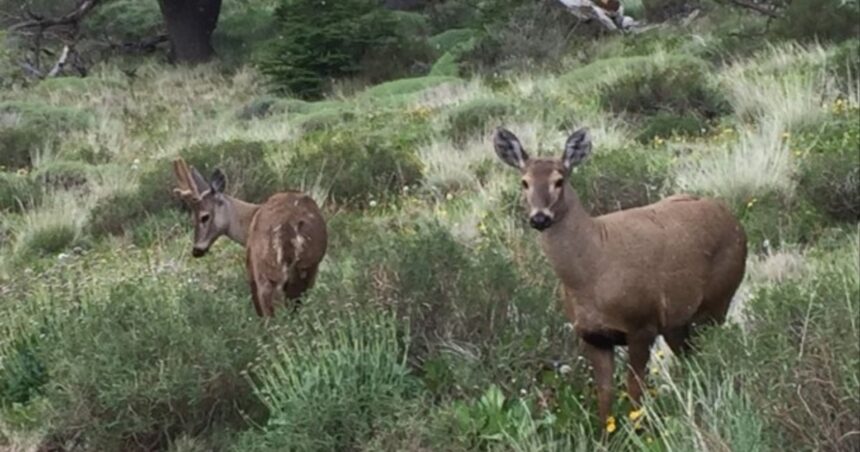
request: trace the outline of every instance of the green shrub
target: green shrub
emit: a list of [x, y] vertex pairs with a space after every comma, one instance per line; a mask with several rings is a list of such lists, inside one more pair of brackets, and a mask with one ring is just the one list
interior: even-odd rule
[[352, 110], [337, 108], [331, 108], [314, 111], [299, 117], [296, 121], [301, 130], [306, 133], [325, 131], [339, 126], [344, 123], [355, 119], [355, 114]]
[[105, 235], [119, 235], [131, 230], [146, 216], [146, 209], [143, 202], [135, 192], [118, 192], [98, 200], [88, 213], [86, 227], [88, 234], [97, 237]]
[[[196, 167], [207, 179], [217, 167], [227, 175], [230, 194], [250, 202], [263, 202], [272, 194], [278, 191], [277, 183], [278, 179], [271, 167], [267, 162], [266, 155], [270, 146], [267, 142], [254, 141], [231, 140], [213, 144], [199, 144], [180, 151], [180, 155], [185, 159], [188, 164]], [[168, 169], [172, 173], [172, 166], [162, 165]]]
[[[180, 155], [191, 165], [198, 169], [204, 177], [209, 177], [216, 167], [223, 170], [228, 180], [228, 193], [245, 201], [257, 203], [262, 202], [279, 190], [277, 177], [266, 161], [267, 144], [262, 142], [234, 140], [213, 144], [198, 144], [180, 151]], [[120, 234], [130, 231], [149, 217], [171, 208], [182, 208], [182, 204], [172, 192], [176, 182], [170, 159], [160, 159], [141, 174], [137, 189], [133, 191], [116, 193], [99, 200], [91, 210], [87, 222], [89, 232], [95, 236], [110, 234]]]
[[163, 19], [156, 2], [140, 2], [132, 0], [114, 0], [93, 10], [91, 14], [86, 16], [85, 23], [86, 27], [94, 30], [98, 30], [105, 35], [114, 37], [122, 41], [135, 41], [150, 37], [158, 33], [163, 25]]
[[29, 300], [51, 310], [57, 324], [55, 337], [43, 345], [50, 381], [44, 394], [51, 406], [45, 425], [50, 436], [61, 443], [76, 438], [95, 450], [115, 450], [164, 449], [171, 440], [182, 435], [196, 435], [209, 429], [221, 431], [246, 425], [243, 412], [259, 422], [261, 409], [243, 372], [254, 360], [265, 339], [259, 320], [251, 313], [244, 276], [216, 260], [198, 263], [207, 269], [197, 275], [177, 275], [177, 270], [144, 271], [129, 262], [144, 262], [145, 256], [139, 255], [122, 255], [124, 270], [117, 272], [117, 262], [97, 264], [100, 279], [93, 283], [84, 267], [66, 268], [66, 275], [46, 288], [37, 299]]
[[218, 21], [218, 25], [212, 36], [212, 44], [220, 60], [229, 67], [237, 67], [256, 60], [263, 56], [266, 43], [276, 36], [275, 20], [269, 8], [259, 7], [238, 7], [230, 8], [228, 4], [224, 4]]
[[67, 190], [80, 187], [86, 184], [89, 180], [91, 176], [91, 167], [85, 163], [70, 161], [55, 160], [39, 166], [33, 173], [32, 176], [42, 186], [54, 189], [62, 189]]
[[32, 102], [5, 101], [0, 103], [0, 114], [5, 114], [17, 116], [21, 126], [33, 127], [41, 133], [56, 132], [86, 129], [92, 122], [93, 118], [90, 113], [78, 109], [67, 107], [58, 107]]
[[691, 137], [701, 135], [710, 130], [710, 125], [698, 116], [686, 115], [678, 115], [662, 112], [646, 118], [641, 131], [637, 136], [637, 140], [642, 143], [648, 143], [652, 141], [656, 138], [680, 137]]
[[816, 208], [803, 198], [787, 196], [778, 192], [769, 192], [756, 197], [740, 201], [731, 207], [744, 226], [748, 240], [748, 246], [751, 251], [756, 252], [778, 249], [782, 246], [801, 243], [812, 243], [821, 233], [828, 224]]
[[780, 17], [774, 22], [773, 33], [780, 37], [799, 40], [856, 40], [860, 30], [860, 3], [853, 1], [831, 0], [794, 0], [787, 3], [786, 7], [780, 12]]
[[40, 151], [45, 142], [45, 134], [32, 127], [0, 127], [0, 167], [7, 169], [13, 169], [26, 168], [32, 166], [32, 158], [35, 153]]
[[442, 54], [450, 51], [456, 47], [464, 44], [476, 36], [477, 33], [474, 30], [466, 28], [462, 28], [458, 29], [449, 29], [431, 37], [429, 40], [430, 45], [438, 52]]
[[40, 256], [56, 254], [70, 247], [77, 242], [80, 237], [80, 230], [76, 225], [63, 221], [58, 221], [54, 222], [47, 222], [35, 225], [18, 236], [19, 247], [19, 251], [22, 255], [29, 256]]
[[851, 84], [856, 84], [860, 78], [860, 41], [856, 40], [849, 40], [838, 46], [828, 60], [829, 69], [835, 74], [843, 86], [844, 92], [850, 92], [855, 87]]
[[644, 65], [641, 70], [628, 72], [605, 86], [600, 96], [601, 102], [606, 109], [616, 113], [653, 114], [660, 112], [669, 112], [678, 115], [699, 115], [706, 118], [711, 118], [727, 113], [728, 103], [708, 77], [709, 71], [705, 63], [695, 58], [673, 58], [664, 62]]
[[319, 180], [330, 188], [329, 194], [335, 201], [365, 203], [372, 197], [384, 198], [398, 195], [404, 185], [415, 185], [422, 177], [420, 161], [415, 153], [415, 149], [423, 138], [423, 126], [417, 130], [404, 126], [396, 133], [369, 125], [357, 125], [309, 135], [300, 142], [286, 170], [285, 179], [288, 186], [301, 186]]
[[460, 82], [459, 78], [447, 76], [428, 76], [424, 77], [419, 77], [402, 79], [380, 84], [367, 89], [361, 93], [360, 97], [375, 98], [390, 96], [394, 96], [417, 93], [432, 87], [447, 83]]
[[349, 450], [370, 437], [383, 421], [391, 415], [404, 400], [416, 393], [417, 385], [406, 365], [406, 345], [401, 343], [398, 325], [392, 316], [371, 313], [330, 319], [312, 318], [293, 326], [280, 338], [275, 348], [267, 352], [252, 372], [257, 394], [270, 411], [270, 420], [263, 432], [246, 434], [236, 450], [246, 451], [281, 450]]
[[38, 335], [25, 333], [11, 337], [11, 341], [7, 343], [0, 343], [0, 385], [0, 407], [7, 407], [13, 404], [26, 404], [34, 397], [41, 394], [44, 386], [48, 381], [48, 377], [44, 362], [44, 357], [39, 356]]
[[284, 0], [275, 11], [278, 36], [273, 42], [270, 50], [260, 63], [261, 70], [269, 77], [276, 91], [290, 93], [305, 98], [317, 98], [322, 96], [328, 79], [352, 76], [360, 74], [362, 59], [371, 51], [378, 55], [385, 55], [391, 60], [400, 62], [414, 43], [412, 36], [402, 36], [398, 34], [399, 25], [397, 16], [374, 1], [368, 0], [353, 0], [323, 3], [313, 0]]
[[[752, 405], [752, 411], [765, 421], [765, 433], [774, 444], [793, 444], [795, 448], [805, 450], [853, 450], [860, 446], [860, 439], [848, 433], [857, 429], [858, 420], [855, 414], [860, 410], [860, 386], [856, 370], [860, 364], [860, 334], [856, 320], [860, 314], [860, 282], [856, 251], [858, 244], [854, 231], [854, 239], [842, 243], [841, 251], [816, 258], [812, 263], [813, 271], [802, 279], [784, 281], [755, 290], [745, 304], [743, 326], [715, 329], [697, 342], [700, 349], [695, 362], [717, 382], [727, 382], [741, 389]], [[687, 385], [682, 383], [680, 394], [687, 394]], [[777, 365], [763, 365], [763, 363], [781, 363]]]
[[657, 22], [666, 20], [683, 14], [687, 14], [699, 7], [699, 1], [679, 0], [642, 0], [645, 11], [645, 18], [650, 22]]
[[798, 146], [807, 150], [808, 154], [801, 164], [797, 176], [799, 193], [811, 204], [834, 219], [852, 222], [860, 221], [860, 158], [856, 152], [860, 147], [860, 127], [856, 123], [856, 112], [848, 112], [847, 118], [831, 120], [820, 130], [802, 133], [797, 135]]
[[665, 188], [672, 184], [669, 156], [647, 149], [631, 150], [619, 149], [595, 152], [588, 162], [574, 170], [571, 181], [585, 208], [593, 215], [600, 215], [619, 210], [646, 205], [661, 199]]
[[448, 113], [448, 136], [456, 143], [462, 143], [489, 128], [496, 126], [498, 121], [514, 112], [512, 105], [508, 100], [493, 98], [472, 100], [457, 106]]
[[524, 2], [503, 0], [501, 1], [482, 2], [483, 32], [476, 37], [474, 45], [460, 53], [459, 62], [469, 73], [488, 73], [511, 70], [534, 70], [534, 66], [554, 66], [560, 62], [569, 49], [572, 39], [571, 29], [577, 25], [578, 19], [567, 11], [565, 7], [557, 2]]
[[42, 192], [38, 186], [33, 180], [26, 176], [13, 173], [0, 172], [0, 212], [5, 211], [11, 211], [15, 212], [21, 210], [22, 205], [25, 208], [32, 207], [37, 204], [41, 198]]

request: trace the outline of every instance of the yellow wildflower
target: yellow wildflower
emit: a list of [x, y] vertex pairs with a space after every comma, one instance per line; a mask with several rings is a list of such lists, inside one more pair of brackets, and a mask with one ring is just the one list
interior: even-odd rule
[[609, 416], [606, 420], [606, 424], [605, 428], [607, 433], [612, 433], [617, 430], [616, 421], [614, 417], [615, 416]]
[[659, 368], [655, 366], [651, 368], [651, 373], [652, 375], [656, 375], [659, 374]]
[[28, 169], [26, 168], [21, 168], [17, 170], [17, 174], [22, 176], [26, 176], [28, 173]]
[[658, 350], [657, 352], [656, 350], [655, 356], [659, 359], [663, 359], [664, 357], [664, 351], [662, 350]]
[[630, 420], [634, 422], [638, 420], [644, 416], [645, 412], [644, 408], [640, 407], [640, 408], [629, 412], [628, 416]]
[[653, 443], [653, 441], [654, 441], [652, 437], [648, 436], [647, 438], [646, 436], [645, 442], [649, 444]]

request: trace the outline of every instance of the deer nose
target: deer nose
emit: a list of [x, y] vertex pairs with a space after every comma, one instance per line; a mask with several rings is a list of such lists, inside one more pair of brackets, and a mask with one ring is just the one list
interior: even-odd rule
[[194, 247], [192, 249], [192, 256], [195, 257], [200, 257], [204, 256], [207, 252], [208, 250], [204, 248]]
[[531, 226], [539, 231], [542, 231], [548, 228], [552, 223], [552, 218], [548, 215], [542, 212], [538, 212], [531, 216], [529, 221]]

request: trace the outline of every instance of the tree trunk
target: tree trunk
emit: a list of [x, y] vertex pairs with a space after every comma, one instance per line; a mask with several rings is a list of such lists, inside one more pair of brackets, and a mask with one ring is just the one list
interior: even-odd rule
[[170, 57], [173, 62], [194, 64], [209, 61], [214, 55], [214, 50], [211, 43], [211, 36], [216, 27], [220, 11], [222, 0], [158, 0], [166, 26], [171, 45]]

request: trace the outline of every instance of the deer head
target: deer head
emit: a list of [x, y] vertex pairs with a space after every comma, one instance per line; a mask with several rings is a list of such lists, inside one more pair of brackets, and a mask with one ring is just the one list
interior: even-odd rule
[[540, 231], [545, 230], [561, 218], [566, 208], [565, 196], [575, 196], [565, 183], [572, 169], [583, 162], [591, 152], [591, 140], [587, 129], [582, 128], [572, 133], [567, 139], [561, 158], [531, 158], [513, 133], [503, 128], [497, 128], [493, 139], [496, 153], [503, 162], [519, 170], [522, 175], [521, 183], [528, 208], [529, 222], [532, 227]]
[[218, 237], [227, 233], [230, 227], [232, 211], [230, 203], [225, 197], [226, 178], [220, 169], [216, 169], [211, 177], [211, 181], [207, 181], [194, 167], [189, 167], [184, 160], [180, 158], [174, 161], [174, 169], [177, 180], [177, 187], [173, 190], [191, 210], [195, 226], [192, 253], [193, 257], [200, 257], [206, 254], [208, 250]]

